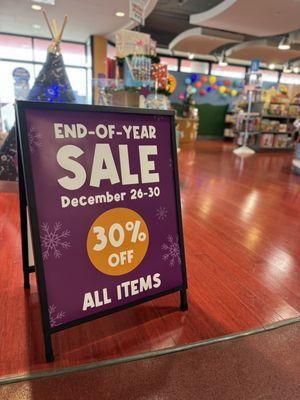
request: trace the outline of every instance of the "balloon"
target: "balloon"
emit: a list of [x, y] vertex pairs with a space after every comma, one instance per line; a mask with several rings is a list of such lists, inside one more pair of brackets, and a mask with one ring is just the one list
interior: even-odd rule
[[238, 87], [239, 85], [239, 81], [237, 80], [233, 82], [233, 87]]
[[224, 83], [225, 86], [229, 87], [231, 83], [230, 80], [225, 80]]
[[201, 79], [203, 83], [206, 83], [208, 79], [208, 77], [204, 75], [203, 75]]
[[227, 97], [227, 94], [226, 93], [222, 93], [221, 97], [224, 99], [228, 98]]
[[223, 85], [222, 80], [221, 82], [220, 80], [216, 82], [216, 85], [219, 87]]
[[198, 81], [195, 83], [195, 87], [199, 89], [202, 85], [203, 84], [199, 81]]
[[199, 93], [201, 96], [205, 96], [206, 94], [206, 90], [202, 89]]
[[185, 98], [184, 93], [180, 92], [182, 93], [179, 93], [178, 97], [180, 100], [184, 100]]
[[230, 88], [226, 88], [226, 93], [229, 94], [231, 92]]
[[219, 92], [222, 94], [224, 94], [226, 90], [226, 87], [222, 85], [222, 86], [219, 87]]
[[239, 89], [243, 89], [244, 87], [244, 86], [243, 82], [240, 82], [238, 86]]
[[191, 83], [191, 79], [190, 78], [186, 78], [185, 81], [186, 85], [190, 85]]
[[197, 92], [197, 90], [194, 86], [192, 89], [192, 94], [196, 94]]
[[215, 84], [212, 85], [212, 90], [215, 91], [217, 90], [218, 86]]
[[236, 89], [232, 89], [234, 90], [231, 90], [231, 96], [235, 97], [236, 95], [237, 97], [238, 91]]
[[198, 77], [198, 75], [196, 74], [192, 74], [191, 77], [191, 82], [193, 82], [193, 83], [197, 81]]
[[211, 85], [215, 84], [217, 80], [218, 79], [214, 76], [210, 76], [209, 81]]
[[208, 93], [211, 92], [212, 88], [213, 87], [209, 86], [206, 88], [206, 92]]
[[186, 89], [186, 91], [188, 94], [192, 94], [193, 93], [193, 89], [195, 89], [190, 85], [188, 85]]

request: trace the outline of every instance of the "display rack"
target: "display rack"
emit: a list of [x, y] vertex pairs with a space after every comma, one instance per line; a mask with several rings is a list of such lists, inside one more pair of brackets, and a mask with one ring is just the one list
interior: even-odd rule
[[225, 119], [224, 138], [229, 140], [234, 138], [235, 134], [235, 120], [234, 111], [228, 111], [226, 114]]
[[247, 145], [251, 150], [258, 152], [286, 152], [293, 151], [295, 145], [293, 132], [294, 130], [293, 123], [300, 115], [300, 103], [290, 102], [288, 98], [285, 98], [281, 101], [273, 101], [265, 102], [259, 113], [250, 112], [254, 109], [260, 110], [251, 106], [250, 101], [247, 105], [248, 111], [244, 112], [239, 111], [236, 116], [236, 126], [237, 144], [243, 146]]

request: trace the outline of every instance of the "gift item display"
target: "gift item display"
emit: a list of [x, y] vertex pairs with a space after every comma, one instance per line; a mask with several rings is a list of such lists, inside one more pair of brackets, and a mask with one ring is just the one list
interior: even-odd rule
[[[299, 99], [297, 92], [293, 94], [285, 85], [279, 85], [276, 87], [274, 86], [261, 92], [261, 99], [264, 101], [260, 112], [249, 114], [248, 127], [248, 133], [254, 137], [249, 138], [248, 143], [249, 147], [256, 151], [264, 151], [265, 149], [277, 151], [286, 151], [293, 150], [295, 144], [294, 137], [294, 128], [293, 123], [300, 115]], [[243, 133], [245, 130], [246, 123], [243, 122], [245, 115], [242, 110], [245, 104], [237, 104], [237, 108], [238, 112], [236, 116], [237, 122], [236, 126], [237, 144], [241, 145], [245, 137]]]
[[[68, 19], [65, 15], [61, 30], [58, 30], [56, 21], [54, 19], [52, 27], [45, 12], [43, 13], [52, 37], [52, 42], [48, 48], [46, 60], [32, 87], [27, 96], [27, 100], [42, 102], [67, 103], [75, 103], [76, 99], [70, 84], [66, 71], [62, 55], [60, 49], [60, 45], [62, 37]], [[15, 125], [10, 130], [0, 150], [0, 180], [5, 180], [16, 181], [18, 176], [16, 155], [17, 151], [16, 144], [16, 136]]]

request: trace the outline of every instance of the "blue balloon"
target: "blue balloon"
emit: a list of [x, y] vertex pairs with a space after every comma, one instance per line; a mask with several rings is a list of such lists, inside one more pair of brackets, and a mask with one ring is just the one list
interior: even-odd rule
[[219, 80], [216, 82], [216, 84], [218, 87], [223, 85], [223, 82]]
[[208, 93], [211, 92], [212, 88], [213, 87], [209, 86], [206, 88], [206, 92]]
[[198, 75], [196, 74], [192, 74], [191, 78], [191, 82], [193, 82], [193, 83], [197, 81], [198, 79]]
[[190, 85], [191, 83], [191, 79], [190, 78], [186, 78], [185, 81], [186, 85]]
[[244, 87], [244, 83], [242, 82], [240, 82], [238, 86], [239, 89], [243, 89]]
[[192, 89], [192, 93], [194, 94], [197, 93], [197, 90], [194, 86]]

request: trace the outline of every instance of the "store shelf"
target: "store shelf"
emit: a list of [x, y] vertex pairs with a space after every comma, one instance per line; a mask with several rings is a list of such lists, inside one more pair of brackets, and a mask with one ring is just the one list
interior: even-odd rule
[[284, 134], [289, 135], [287, 134], [292, 134], [292, 132], [287, 132], [271, 131], [263, 131], [260, 133], [267, 134]]
[[277, 119], [286, 119], [284, 120], [293, 119], [297, 119], [297, 117], [289, 116], [276, 115], [266, 114], [262, 114], [261, 118]]

